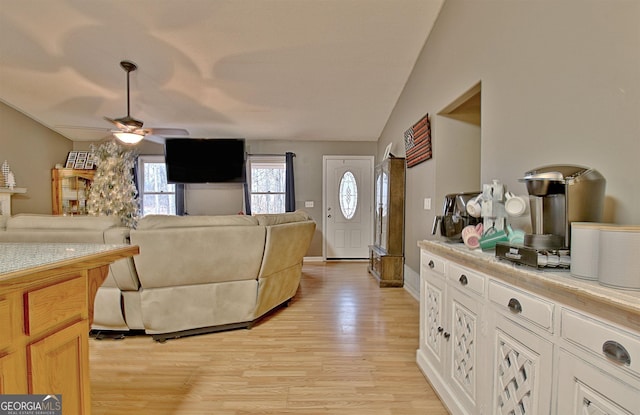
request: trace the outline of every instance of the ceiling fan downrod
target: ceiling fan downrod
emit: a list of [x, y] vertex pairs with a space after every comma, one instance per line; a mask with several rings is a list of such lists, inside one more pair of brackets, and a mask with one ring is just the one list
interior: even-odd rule
[[120, 62], [121, 67], [127, 72], [127, 118], [131, 118], [130, 115], [130, 73], [133, 71], [137, 70], [137, 65], [134, 63], [130, 61], [125, 60]]

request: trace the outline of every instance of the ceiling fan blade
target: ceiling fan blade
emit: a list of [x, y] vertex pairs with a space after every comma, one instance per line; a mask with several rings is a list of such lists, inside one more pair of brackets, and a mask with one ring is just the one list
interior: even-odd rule
[[71, 125], [55, 125], [53, 129], [64, 136], [72, 140], [91, 141], [99, 141], [107, 137], [111, 134], [111, 129], [102, 127], [81, 126]]
[[166, 136], [188, 136], [189, 132], [185, 129], [177, 128], [150, 128], [145, 130], [148, 134]]
[[165, 143], [165, 137], [157, 135], [152, 134], [148, 134], [144, 136], [144, 140], [155, 143], [164, 145]]
[[116, 119], [112, 119], [108, 117], [103, 117], [103, 118], [113, 124], [119, 129], [123, 131], [129, 131], [129, 127]]
[[109, 128], [103, 127], [82, 126], [72, 125], [56, 125], [55, 124], [54, 129], [73, 130], [82, 130], [100, 132], [109, 132], [110, 130]]

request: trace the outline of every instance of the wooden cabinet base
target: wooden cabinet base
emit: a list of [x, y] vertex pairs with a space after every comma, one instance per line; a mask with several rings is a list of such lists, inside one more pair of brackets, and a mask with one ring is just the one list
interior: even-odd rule
[[404, 257], [395, 255], [386, 255], [380, 251], [376, 246], [370, 247], [369, 267], [369, 271], [378, 281], [380, 287], [402, 287], [404, 283], [403, 275], [404, 267]]

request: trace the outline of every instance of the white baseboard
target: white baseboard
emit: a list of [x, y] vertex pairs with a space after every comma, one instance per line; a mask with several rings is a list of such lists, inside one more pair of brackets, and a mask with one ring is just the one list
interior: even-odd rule
[[419, 301], [420, 295], [420, 275], [407, 266], [405, 264], [404, 269], [404, 289], [412, 295], [416, 301]]
[[303, 259], [303, 263], [306, 262], [324, 262], [324, 261], [323, 257], [319, 256], [315, 256], [313, 257], [304, 257]]

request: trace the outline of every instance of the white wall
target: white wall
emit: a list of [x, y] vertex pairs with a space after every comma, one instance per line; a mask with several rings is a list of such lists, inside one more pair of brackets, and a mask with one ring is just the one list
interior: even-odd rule
[[[523, 184], [517, 181], [526, 170], [550, 164], [576, 164], [597, 168], [607, 179], [605, 220], [618, 223], [640, 223], [640, 182], [636, 167], [640, 151], [640, 0], [525, 0], [446, 0], [435, 26], [379, 141], [378, 155], [391, 140], [396, 150], [402, 147], [402, 133], [425, 113], [435, 114], [476, 83], [482, 82], [482, 95], [480, 183], [487, 183], [497, 177], [514, 192], [527, 194]], [[436, 177], [438, 163], [456, 162], [443, 159], [439, 148], [446, 147], [446, 137], [442, 137], [437, 116], [432, 126], [434, 158], [407, 171], [407, 226], [406, 231], [407, 263], [413, 270], [419, 271], [418, 240], [431, 238], [430, 227], [434, 216], [441, 210], [441, 200], [435, 200], [437, 194], [467, 190], [454, 188], [446, 189], [438, 182], [446, 179]], [[434, 197], [433, 210], [423, 211], [423, 197]]]

